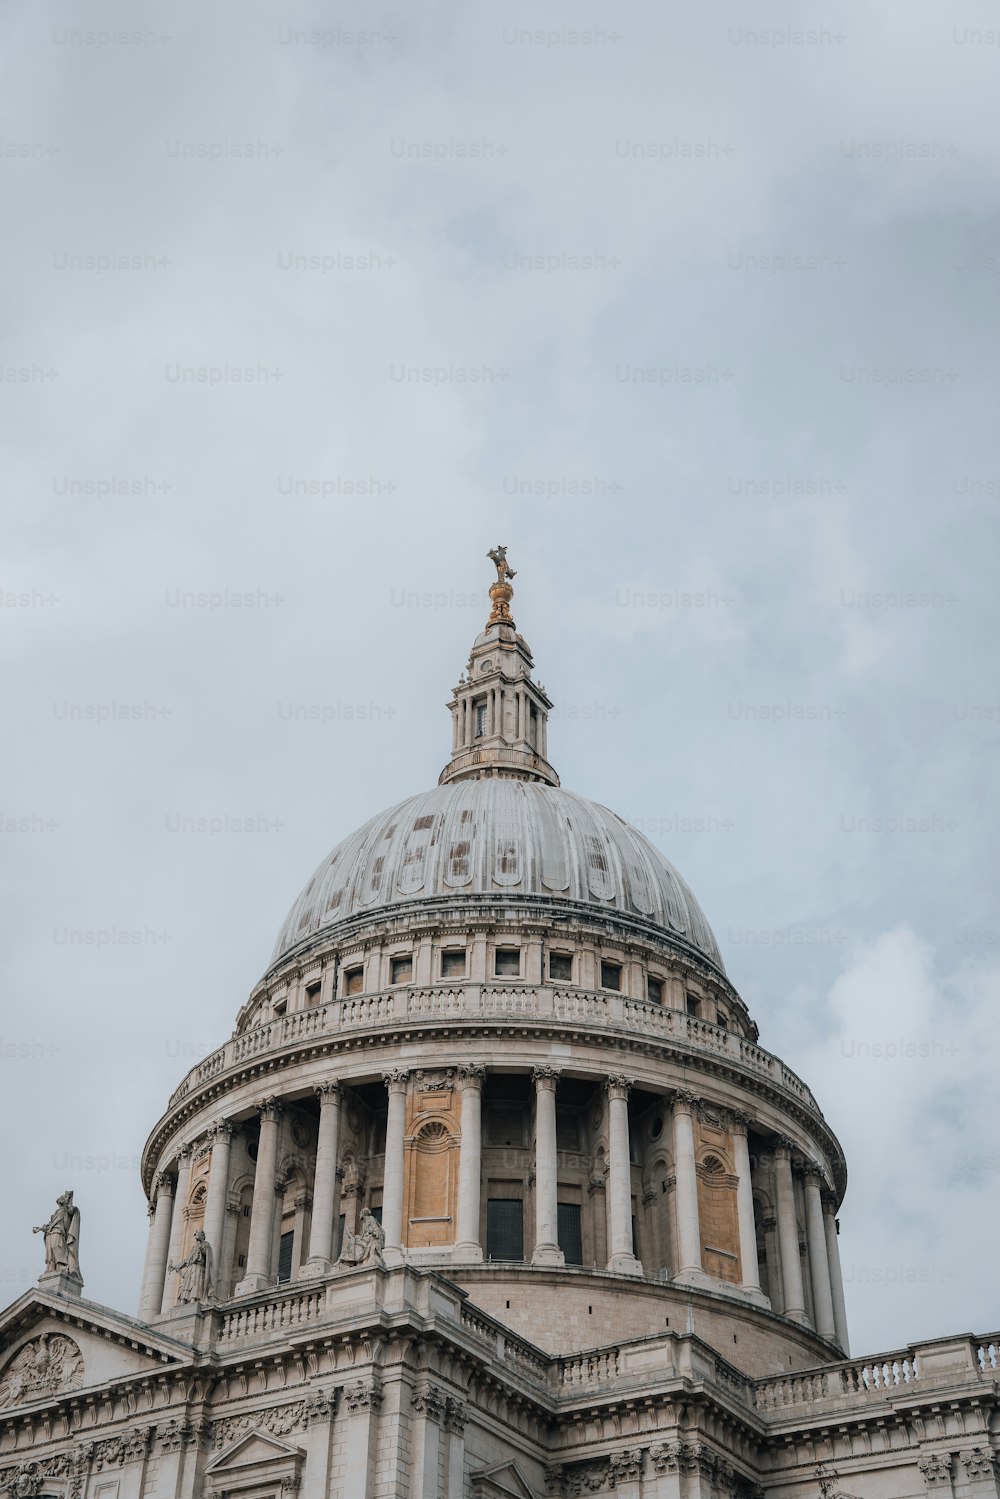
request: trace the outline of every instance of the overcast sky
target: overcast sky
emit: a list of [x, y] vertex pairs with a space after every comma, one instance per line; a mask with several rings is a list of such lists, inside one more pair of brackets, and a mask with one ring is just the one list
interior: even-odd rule
[[[650, 835], [693, 885], [767, 1045], [807, 1079], [845, 1147], [850, 1170], [841, 1245], [854, 1350], [890, 1349], [927, 1335], [996, 1328], [998, 1207], [997, 604], [1000, 65], [996, 10], [982, 0], [771, 4], [481, 0], [405, 8], [181, 1], [78, 8], [33, 1], [8, 9], [2, 103], [5, 324], [0, 392], [8, 452], [2, 577], [4, 893], [0, 1302], [21, 1295], [43, 1266], [38, 1224], [67, 1186], [80, 1203], [86, 1296], [134, 1312], [147, 1228], [137, 1158], [183, 1072], [227, 1036], [291, 902], [325, 852], [373, 812], [434, 783], [451, 745], [445, 702], [484, 619], [489, 547], [504, 541], [518, 574], [514, 613], [556, 707], [548, 742], [564, 786], [616, 808]], [[251, 831], [184, 832], [178, 819], [230, 817]]]

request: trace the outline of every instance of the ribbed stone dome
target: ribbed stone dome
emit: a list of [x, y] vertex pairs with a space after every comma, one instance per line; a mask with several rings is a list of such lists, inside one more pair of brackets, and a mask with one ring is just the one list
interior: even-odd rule
[[675, 869], [651, 842], [609, 809], [565, 790], [538, 782], [493, 776], [450, 783], [412, 797], [374, 817], [344, 841], [325, 859], [293, 906], [281, 930], [272, 959], [273, 964], [302, 941], [354, 917], [420, 901], [460, 896], [515, 895], [579, 902], [655, 924], [724, 970], [717, 943], [699, 904]]

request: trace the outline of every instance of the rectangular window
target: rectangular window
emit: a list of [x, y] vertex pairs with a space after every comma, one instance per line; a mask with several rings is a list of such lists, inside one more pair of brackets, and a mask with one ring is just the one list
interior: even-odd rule
[[361, 993], [363, 988], [363, 967], [359, 965], [346, 970], [344, 976], [344, 995], [351, 995]]
[[622, 967], [618, 963], [602, 961], [600, 967], [602, 988], [617, 991], [621, 990]]
[[481, 703], [474, 706], [474, 729], [475, 737], [485, 737], [487, 730], [487, 708], [485, 703]]
[[279, 1245], [278, 1267], [277, 1278], [279, 1283], [290, 1281], [292, 1272], [292, 1263], [294, 1240], [294, 1231], [289, 1231], [281, 1234]]
[[312, 1006], [316, 1005], [320, 1002], [321, 988], [321, 981], [315, 981], [307, 984], [305, 991], [306, 1006]]
[[490, 1198], [487, 1203], [487, 1260], [523, 1260], [524, 1255], [523, 1240], [523, 1203], [519, 1200]]
[[551, 953], [549, 957], [549, 978], [556, 981], [567, 982], [572, 981], [572, 955], [560, 953]]
[[346, 1216], [342, 1212], [339, 1216], [336, 1249], [336, 1258], [339, 1258], [343, 1248], [343, 1244]]
[[466, 972], [466, 953], [464, 949], [454, 949], [441, 952], [441, 978], [451, 978], [464, 977]]
[[696, 996], [688, 994], [686, 998], [686, 1009], [689, 1016], [697, 1017], [700, 1013], [700, 1002]]
[[580, 1204], [559, 1202], [557, 1206], [558, 1220], [558, 1243], [567, 1264], [574, 1265], [583, 1265], [581, 1210]]
[[486, 1129], [488, 1142], [491, 1146], [519, 1148], [523, 1146], [523, 1130], [524, 1114], [522, 1109], [514, 1106], [495, 1105], [489, 1107], [486, 1113]]
[[392, 985], [411, 982], [413, 975], [413, 964], [412, 955], [409, 954], [395, 957], [390, 960], [390, 980]]
[[495, 976], [515, 977], [520, 975], [520, 949], [496, 949], [495, 958]]
[[663, 998], [663, 986], [661, 980], [649, 977], [647, 979], [647, 999], [649, 1003], [662, 1004]]
[[720, 1028], [728, 1029], [728, 1016], [723, 1010], [717, 1010], [717, 1023]]
[[370, 1210], [371, 1214], [380, 1225], [382, 1221], [382, 1203], [371, 1205]]

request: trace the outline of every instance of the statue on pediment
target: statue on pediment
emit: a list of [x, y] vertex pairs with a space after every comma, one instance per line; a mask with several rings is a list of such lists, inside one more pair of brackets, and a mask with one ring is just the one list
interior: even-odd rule
[[65, 1191], [58, 1197], [55, 1210], [47, 1222], [32, 1229], [33, 1233], [44, 1233], [45, 1274], [61, 1273], [80, 1276], [79, 1255], [80, 1212], [73, 1202], [73, 1191]]

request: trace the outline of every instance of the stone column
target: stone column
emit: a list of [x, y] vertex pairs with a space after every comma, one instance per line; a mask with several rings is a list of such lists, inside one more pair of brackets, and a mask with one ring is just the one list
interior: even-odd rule
[[799, 1322], [805, 1322], [805, 1306], [791, 1161], [792, 1141], [780, 1140], [774, 1149], [774, 1164], [776, 1188], [776, 1204], [784, 1309], [784, 1315]]
[[464, 1433], [469, 1418], [466, 1403], [458, 1397], [448, 1396], [446, 1403], [447, 1407], [444, 1428], [447, 1453], [445, 1469], [447, 1485], [446, 1499], [464, 1499], [465, 1493], [464, 1477], [465, 1461], [465, 1450]]
[[155, 1181], [155, 1205], [150, 1226], [138, 1314], [140, 1320], [148, 1322], [160, 1312], [162, 1306], [174, 1206], [174, 1179], [161, 1174]]
[[353, 1499], [370, 1499], [375, 1487], [376, 1459], [379, 1417], [382, 1401], [381, 1385], [373, 1375], [358, 1379], [346, 1386], [343, 1393], [346, 1406], [346, 1416], [342, 1438], [343, 1445], [341, 1459], [346, 1480], [341, 1492]]
[[446, 1413], [446, 1401], [443, 1393], [432, 1384], [411, 1392], [411, 1404], [416, 1416], [412, 1423], [412, 1439], [409, 1492], [412, 1499], [441, 1499], [439, 1483], [439, 1458], [441, 1435], [440, 1425]]
[[536, 1107], [535, 1203], [536, 1209], [535, 1243], [531, 1263], [546, 1265], [564, 1265], [564, 1255], [558, 1244], [556, 1105], [555, 1097], [559, 1071], [552, 1066], [544, 1065], [533, 1070]]
[[816, 1330], [824, 1338], [833, 1339], [836, 1331], [832, 1295], [831, 1277], [828, 1259], [821, 1193], [823, 1179], [821, 1169], [811, 1164], [805, 1168], [805, 1194], [807, 1242]]
[[387, 1263], [399, 1264], [402, 1260], [404, 1174], [404, 1156], [406, 1097], [409, 1071], [396, 1069], [382, 1073], [388, 1094], [388, 1110], [383, 1182], [382, 1225], [385, 1235], [385, 1258]]
[[608, 1228], [609, 1247], [608, 1270], [625, 1274], [642, 1275], [642, 1267], [635, 1255], [633, 1247], [631, 1200], [631, 1171], [628, 1114], [628, 1101], [632, 1080], [620, 1075], [613, 1075], [607, 1079], [605, 1086], [609, 1112]]
[[482, 1064], [472, 1063], [458, 1067], [461, 1092], [461, 1126], [457, 1218], [454, 1253], [454, 1259], [464, 1261], [483, 1261], [483, 1249], [480, 1241], [482, 1128], [481, 1117], [481, 1102], [485, 1068]]
[[342, 1090], [337, 1082], [327, 1081], [316, 1089], [320, 1102], [320, 1111], [311, 1228], [308, 1258], [302, 1267], [301, 1274], [305, 1277], [321, 1275], [330, 1269], [334, 1256], [334, 1227], [339, 1208], [338, 1145]]
[[272, 1248], [275, 1210], [276, 1176], [279, 1122], [283, 1106], [272, 1097], [259, 1105], [260, 1132], [255, 1172], [249, 1243], [245, 1276], [236, 1287], [235, 1295], [243, 1295], [267, 1287], [273, 1283]]
[[219, 1121], [214, 1128], [213, 1135], [208, 1189], [204, 1223], [204, 1232], [213, 1255], [215, 1289], [218, 1290], [223, 1251], [223, 1244], [228, 1187], [230, 1152], [233, 1127], [228, 1121]]
[[845, 1356], [849, 1356], [848, 1325], [840, 1259], [836, 1213], [836, 1198], [832, 1192], [821, 1194], [824, 1218], [836, 1337]]
[[300, 1499], [326, 1499], [330, 1491], [330, 1473], [333, 1432], [338, 1390], [316, 1391], [306, 1398], [304, 1412], [307, 1454]]
[[[189, 1197], [192, 1162], [192, 1150], [189, 1145], [179, 1150], [174, 1209], [172, 1216], [168, 1252], [168, 1263], [177, 1263], [183, 1256], [183, 1239], [186, 1220], [185, 1213]], [[178, 1287], [177, 1275], [169, 1273], [165, 1277], [161, 1312], [165, 1313], [175, 1305]]]
[[686, 1091], [674, 1094], [673, 1107], [673, 1131], [678, 1263], [674, 1276], [702, 1276], [701, 1244], [693, 1122], [694, 1096]]
[[737, 1112], [730, 1115], [730, 1122], [736, 1172], [738, 1177], [737, 1202], [742, 1285], [745, 1290], [760, 1293], [760, 1277], [758, 1261], [748, 1140], [747, 1133], [750, 1121], [748, 1116]]

